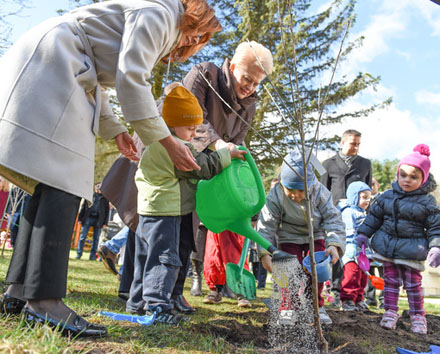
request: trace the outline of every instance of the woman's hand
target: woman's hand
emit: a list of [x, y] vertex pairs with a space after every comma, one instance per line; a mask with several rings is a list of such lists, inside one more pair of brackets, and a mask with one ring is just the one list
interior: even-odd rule
[[118, 134], [115, 138], [115, 141], [119, 151], [126, 157], [131, 160], [134, 161], [139, 161], [139, 158], [137, 156], [137, 149], [133, 139], [132, 138], [127, 132], [126, 132]]
[[200, 170], [200, 167], [195, 163], [195, 159], [190, 150], [186, 145], [179, 141], [174, 138], [171, 135], [159, 141], [164, 147], [167, 151], [172, 161], [177, 169], [184, 171]]
[[272, 256], [268, 255], [264, 255], [260, 260], [260, 261], [265, 269], [269, 272], [272, 273]]
[[339, 255], [337, 247], [333, 246], [330, 246], [326, 249], [325, 254], [326, 256], [330, 255], [331, 256], [331, 260], [332, 264], [335, 264], [339, 259]]

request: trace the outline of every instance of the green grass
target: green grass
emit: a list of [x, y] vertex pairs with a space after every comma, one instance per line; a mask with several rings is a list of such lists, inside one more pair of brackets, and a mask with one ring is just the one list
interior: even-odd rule
[[[215, 306], [203, 304], [202, 297], [193, 297], [189, 295], [190, 280], [188, 280], [185, 289], [185, 296], [197, 309], [197, 313], [191, 316], [191, 321], [180, 327], [157, 325], [146, 327], [127, 322], [118, 322], [98, 315], [99, 311], [124, 312], [124, 306], [117, 302], [118, 282], [115, 276], [106, 270], [101, 262], [88, 261], [88, 254], [84, 254], [82, 260], [73, 259], [76, 254], [73, 250], [70, 255], [66, 304], [90, 321], [106, 325], [109, 333], [108, 337], [96, 339], [76, 339], [63, 336], [45, 326], [30, 327], [18, 317], [0, 317], [0, 352], [17, 353], [29, 352], [40, 353], [86, 353], [91, 352], [114, 353], [141, 353], [145, 352], [160, 353], [227, 353], [236, 352], [253, 354], [259, 351], [251, 340], [235, 347], [221, 336], [223, 330], [227, 331], [232, 323], [239, 327], [262, 328], [267, 322], [266, 308], [260, 299], [271, 295], [270, 283], [265, 291], [258, 291], [258, 298], [253, 303], [252, 309], [238, 309], [236, 300], [224, 299], [223, 303]], [[0, 257], [0, 292], [7, 288], [4, 281], [12, 252], [6, 249], [4, 257]], [[425, 303], [426, 313], [440, 313], [440, 306]], [[399, 302], [400, 310], [408, 309], [407, 300], [403, 298]], [[216, 328], [217, 334], [210, 331], [207, 324]], [[205, 285], [204, 290], [205, 294], [209, 291]], [[386, 352], [377, 347], [377, 352]]]
[[[197, 313], [191, 316], [191, 321], [180, 327], [161, 325], [155, 325], [146, 327], [127, 322], [118, 322], [98, 315], [99, 311], [125, 312], [124, 306], [117, 302], [117, 296], [119, 283], [114, 275], [107, 271], [101, 262], [93, 262], [88, 260], [88, 253], [84, 254], [81, 260], [74, 259], [76, 253], [73, 250], [70, 254], [66, 304], [88, 320], [92, 322], [107, 325], [109, 334], [107, 337], [98, 339], [76, 339], [62, 336], [58, 333], [50, 330], [47, 326], [38, 326], [32, 328], [16, 316], [0, 317], [0, 352], [24, 352], [24, 351], [49, 353], [70, 352], [83, 353], [95, 350], [99, 352], [114, 353], [128, 352], [133, 353], [143, 352], [172, 353], [191, 353], [204, 352], [229, 353], [238, 350], [222, 338], [205, 331], [199, 332], [208, 321], [220, 323], [231, 319], [231, 312], [235, 313], [234, 320], [244, 326], [249, 324], [249, 320], [239, 315], [249, 310], [238, 308], [236, 300], [225, 299], [223, 303], [214, 307], [202, 303], [203, 298], [189, 296], [190, 281], [188, 280], [185, 289], [185, 294], [192, 305], [197, 306]], [[0, 257], [0, 291], [4, 291], [7, 287], [4, 281], [12, 252], [6, 249], [4, 257]], [[250, 342], [241, 347], [239, 352], [250, 353], [255, 353], [254, 344]], [[256, 301], [252, 311], [265, 312], [267, 309], [262, 302]], [[251, 325], [262, 326], [263, 322], [256, 320], [250, 320]], [[270, 296], [270, 291], [266, 290], [258, 295]], [[209, 289], [205, 288], [203, 292], [207, 293]]]

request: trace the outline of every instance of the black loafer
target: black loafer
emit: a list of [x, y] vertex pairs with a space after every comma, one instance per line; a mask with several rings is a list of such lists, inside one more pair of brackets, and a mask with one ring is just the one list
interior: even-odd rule
[[174, 309], [179, 312], [182, 313], [188, 314], [193, 313], [197, 310], [196, 309], [190, 305], [184, 297], [183, 295], [175, 295], [171, 297], [174, 302]]
[[20, 314], [26, 303], [26, 301], [16, 298], [12, 297], [4, 292], [0, 300], [0, 312], [1, 314], [14, 315]]
[[48, 316], [39, 314], [28, 308], [24, 306], [23, 311], [23, 315], [26, 321], [32, 323], [36, 323], [47, 324], [53, 328], [61, 331], [63, 335], [71, 335], [77, 337], [99, 337], [107, 335], [107, 329], [105, 326], [93, 324], [87, 321], [80, 316], [76, 314], [73, 321], [73, 325], [52, 319]]

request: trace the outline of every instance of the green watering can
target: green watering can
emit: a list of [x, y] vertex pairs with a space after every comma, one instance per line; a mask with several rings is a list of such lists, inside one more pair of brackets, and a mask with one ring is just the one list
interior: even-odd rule
[[[265, 192], [260, 173], [249, 151], [240, 145], [238, 149], [247, 151], [244, 156], [246, 161], [238, 159], [233, 159], [230, 165], [219, 174], [209, 180], [201, 180], [198, 184], [196, 196], [196, 212], [206, 228], [215, 233], [219, 233], [228, 230], [243, 236], [255, 242], [273, 255], [273, 261], [294, 257], [279, 250], [252, 228], [251, 217], [259, 212], [265, 203]], [[254, 299], [256, 295], [255, 277], [248, 271], [243, 269], [247, 251], [247, 247], [242, 253], [238, 265], [227, 263], [227, 284], [235, 293], [240, 294], [249, 299]]]

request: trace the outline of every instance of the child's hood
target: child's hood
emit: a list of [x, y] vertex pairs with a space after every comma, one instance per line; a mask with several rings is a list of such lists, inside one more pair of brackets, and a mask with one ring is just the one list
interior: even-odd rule
[[359, 193], [365, 191], [371, 191], [371, 188], [365, 183], [361, 181], [355, 181], [357, 182], [353, 182], [348, 186], [346, 194], [347, 198], [347, 201], [350, 206], [354, 206], [356, 207], [358, 206], [359, 198]]

